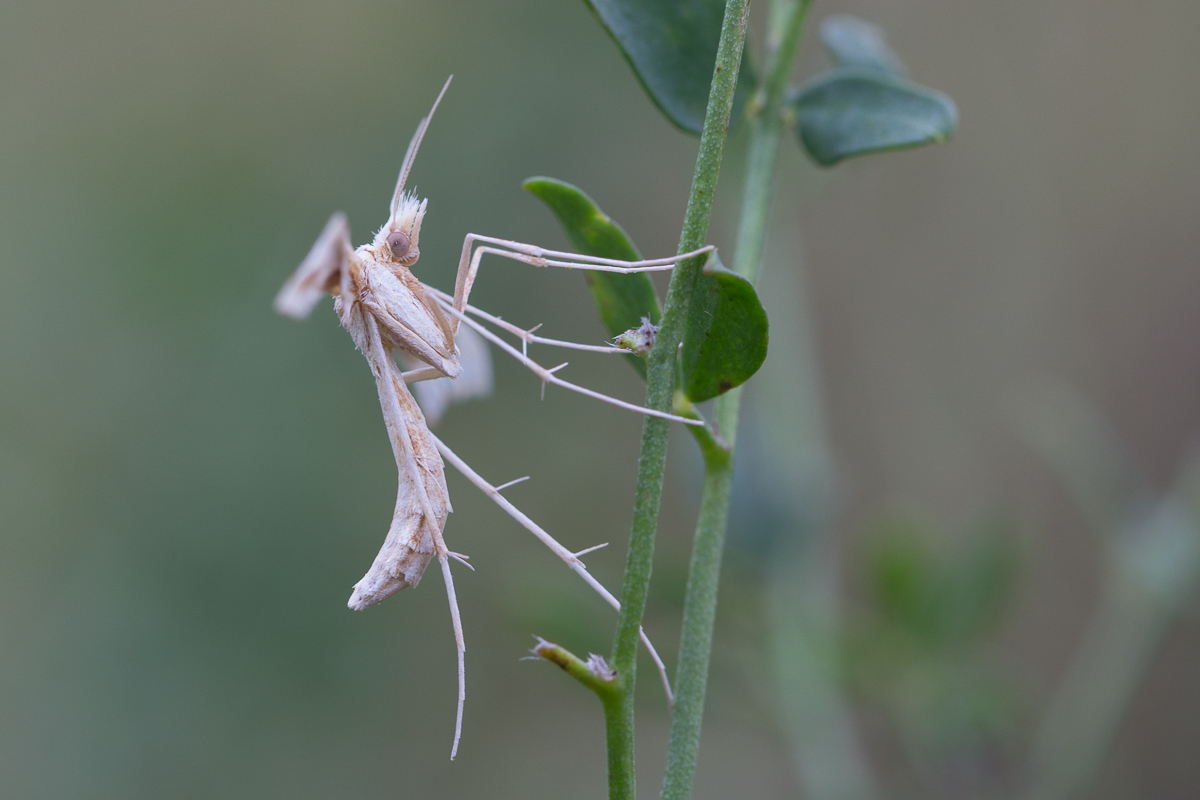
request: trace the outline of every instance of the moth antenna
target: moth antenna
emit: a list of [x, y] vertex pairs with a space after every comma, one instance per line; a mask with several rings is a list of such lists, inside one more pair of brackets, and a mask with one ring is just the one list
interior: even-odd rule
[[422, 140], [429, 123], [441, 100], [453, 79], [452, 74], [445, 83], [435, 101], [428, 115], [421, 119], [407, 149], [390, 207], [390, 212], [394, 216], [398, 207], [401, 196]]

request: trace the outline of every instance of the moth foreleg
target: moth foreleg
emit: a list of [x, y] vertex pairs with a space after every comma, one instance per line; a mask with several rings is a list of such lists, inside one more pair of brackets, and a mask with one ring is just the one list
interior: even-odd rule
[[[467, 302], [483, 256], [491, 254], [541, 267], [558, 267], [624, 273], [671, 270], [678, 262], [716, 250], [710, 245], [684, 254], [660, 258], [632, 261], [605, 258], [548, 249], [525, 243], [470, 233], [465, 236], [456, 277], [453, 304], [455, 309], [462, 312]], [[457, 330], [457, 321], [451, 320], [452, 329]]]

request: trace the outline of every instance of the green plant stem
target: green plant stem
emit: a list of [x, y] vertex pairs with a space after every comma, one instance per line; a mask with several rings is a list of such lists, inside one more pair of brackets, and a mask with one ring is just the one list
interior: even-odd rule
[[811, 0], [772, 0], [766, 41], [767, 57], [767, 70], [756, 100], [761, 109], [753, 119], [740, 222], [734, 257], [733, 269], [757, 285], [761, 272], [761, 258], [766, 236], [770, 199], [779, 147], [785, 125], [785, 100], [791, 71]]
[[[717, 603], [717, 594], [733, 474], [733, 454], [736, 440], [741, 390], [737, 387], [717, 399], [715, 406], [716, 427], [726, 446], [723, 451], [702, 447], [705, 457], [705, 479], [685, 598], [675, 701], [662, 795], [665, 800], [685, 800], [690, 796], [697, 760]], [[753, 117], [750, 150], [733, 268], [754, 283], [758, 281], [778, 150], [784, 126], [784, 97], [810, 0], [772, 0], [768, 25], [765, 79], [756, 99], [758, 113]]]
[[[633, 518], [622, 589], [621, 604], [611, 663], [617, 673], [618, 695], [611, 708], [605, 703], [610, 800], [631, 800], [634, 796], [634, 699], [638, 640], [651, 574], [657, 520], [661, 499], [667, 446], [668, 422], [648, 416], [643, 426]], [[749, 0], [727, 0], [691, 192], [688, 201], [678, 252], [683, 253], [702, 247], [707, 234], [744, 42]], [[696, 258], [679, 264], [673, 271], [655, 345], [650, 354], [647, 372], [647, 405], [652, 409], [669, 410], [672, 404], [675, 363], [691, 296], [704, 259]]]
[[631, 800], [635, 797], [635, 777], [633, 748], [634, 740], [632, 704], [628, 700], [624, 687], [620, 687], [617, 692], [601, 698], [605, 723], [606, 747], [608, 758], [608, 783], [610, 799]]
[[557, 665], [575, 679], [595, 692], [603, 699], [612, 693], [615, 688], [612, 672], [603, 661], [593, 656], [585, 661], [559, 645], [539, 639], [539, 643], [531, 652], [535, 655]]

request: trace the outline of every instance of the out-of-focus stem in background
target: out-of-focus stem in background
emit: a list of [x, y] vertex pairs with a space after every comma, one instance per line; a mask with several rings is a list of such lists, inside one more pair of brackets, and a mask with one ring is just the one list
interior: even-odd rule
[[1027, 391], [1016, 408], [1016, 422], [1030, 445], [1049, 463], [1095, 531], [1106, 568], [1099, 601], [1089, 625], [1035, 733], [1029, 764], [1029, 800], [1070, 800], [1087, 791], [1095, 779], [1164, 634], [1190, 598], [1200, 575], [1200, 460], [1192, 460], [1170, 492], [1157, 498], [1108, 424], [1083, 396], [1063, 383], [1045, 381]]
[[[801, 625], [809, 605], [831, 624], [835, 613], [833, 586], [808, 568], [812, 547], [791, 546], [788, 561], [776, 569], [771, 596], [773, 651], [786, 724], [809, 798], [870, 798], [874, 793], [837, 690], [815, 662], [815, 654], [806, 649]], [[727, 522], [741, 394], [736, 387], [715, 400], [715, 419], [729, 452], [725, 457], [705, 451], [705, 480], [685, 599], [675, 706], [662, 797], [666, 800], [685, 800], [690, 794], [697, 758], [717, 601], [717, 589]], [[811, 0], [772, 0], [768, 22], [764, 76], [751, 113], [751, 138], [733, 269], [756, 284], [760, 275], [778, 153], [786, 123], [785, 94]], [[773, 431], [776, 424], [791, 430], [799, 446], [793, 451], [799, 459], [813, 458], [822, 465], [819, 490], [793, 494], [796, 517], [828, 518], [830, 475], [815, 363], [813, 359], [805, 313], [784, 328], [801, 342], [797, 349], [805, 355], [790, 373], [798, 385], [783, 419], [762, 419], [758, 423]], [[806, 598], [782, 597], [781, 590], [802, 589]], [[799, 524], [789, 533], [792, 539], [805, 538]], [[778, 464], [786, 471], [795, 464]]]

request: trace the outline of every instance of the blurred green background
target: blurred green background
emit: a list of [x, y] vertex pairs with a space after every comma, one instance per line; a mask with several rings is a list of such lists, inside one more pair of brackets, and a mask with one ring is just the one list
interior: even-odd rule
[[[538, 173], [577, 183], [623, 224], [647, 256], [674, 253], [697, 145], [663, 121], [583, 2], [57, 2], [0, 4], [0, 796], [16, 798], [502, 797], [603, 795], [602, 719], [593, 699], [547, 664], [520, 662], [536, 632], [579, 651], [608, 651], [615, 616], [542, 547], [458, 476], [447, 472], [455, 508], [446, 537], [478, 567], [457, 577], [467, 639], [467, 714], [460, 760], [448, 763], [454, 711], [454, 645], [439, 577], [357, 615], [344, 602], [380, 546], [394, 501], [395, 475], [369, 371], [326, 304], [304, 325], [273, 315], [269, 301], [335, 209], [347, 211], [357, 243], [381, 224], [406, 142], [448, 73], [456, 74], [409, 182], [429, 198], [418, 277], [448, 289], [466, 231], [562, 246], [553, 217], [518, 185]], [[962, 124], [949, 146], [862, 160], [820, 172], [788, 141], [781, 158], [763, 293], [772, 321], [772, 351], [743, 412], [783, 404], [798, 353], [795, 308], [812, 307], [838, 477], [847, 594], [864, 593], [857, 568], [865, 531], [891, 507], [914, 509], [942, 531], [962, 531], [998, 504], [1019, 520], [1022, 559], [1014, 597], [985, 646], [988, 664], [1020, 689], [1012, 738], [1016, 749], [1062, 673], [1094, 606], [1101, 566], [1082, 519], [1052, 475], [1014, 435], [1006, 398], [1038, 375], [1065, 377], [1101, 408], [1157, 487], [1166, 487], [1200, 425], [1200, 47], [1200, 6], [1183, 0], [967, 3], [950, 0], [816, 2], [813, 17], [849, 10], [883, 26], [915, 78], [956, 98]], [[588, 563], [615, 590], [628, 529], [640, 420], [539, 383], [514, 364], [499, 361], [495, 397], [451, 410], [437, 434], [491, 481], [534, 476], [507, 496], [574, 550], [610, 540]], [[743, 479], [695, 796], [798, 797], [799, 791], [753, 646], [755, 611], [752, 483]], [[1195, 601], [1167, 635], [1090, 797], [1194, 798], [1200, 790], [1200, 618]], [[498, 262], [484, 266], [476, 304], [552, 336], [598, 342], [604, 334], [580, 277]], [[690, 440], [674, 439], [647, 629], [672, 665], [700, 470]], [[643, 670], [638, 738], [642, 792], [657, 793], [667, 722], [660, 686]], [[746, 132], [731, 137], [710, 241], [731, 252]], [[565, 376], [634, 400], [641, 384], [623, 362], [578, 356]], [[893, 737], [864, 711], [870, 757], [885, 769], [901, 758]], [[798, 77], [825, 65], [810, 25]], [[771, 444], [761, 430], [738, 453], [747, 464]], [[787, 492], [786, 474], [765, 482]]]

